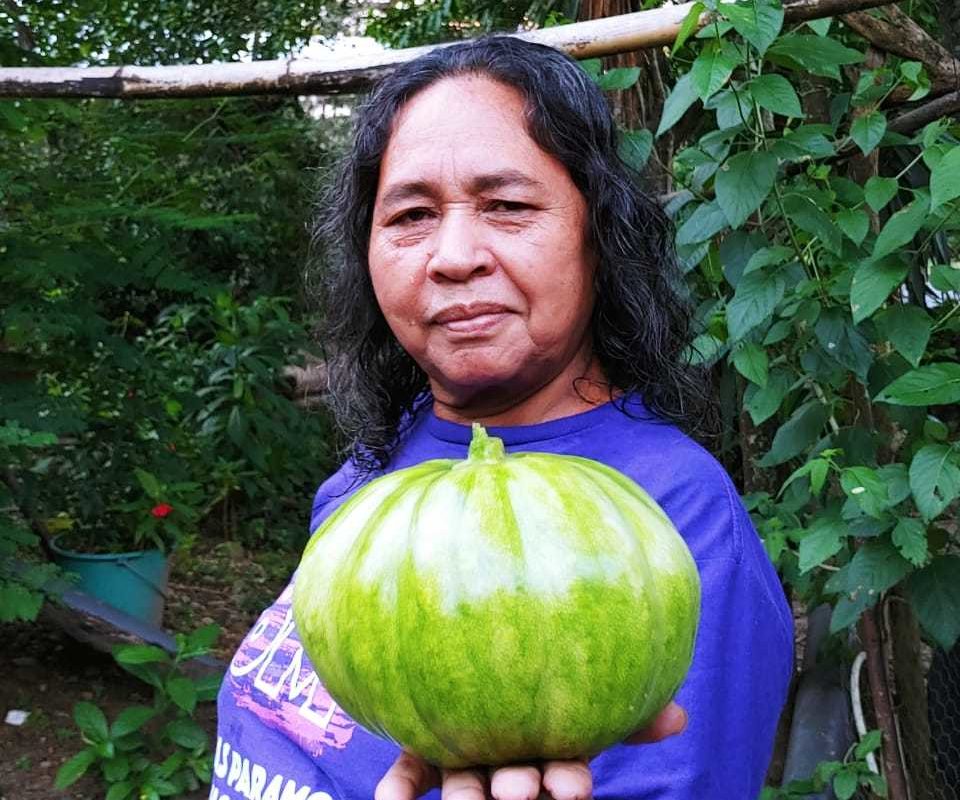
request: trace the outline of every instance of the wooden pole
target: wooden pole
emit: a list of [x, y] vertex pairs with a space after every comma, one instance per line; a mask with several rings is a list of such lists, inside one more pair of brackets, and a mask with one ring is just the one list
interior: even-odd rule
[[[235, 63], [165, 66], [135, 66], [68, 68], [0, 68], [0, 98], [26, 97], [172, 98], [270, 94], [293, 95], [313, 94], [326, 95], [358, 93], [402, 63], [409, 61], [439, 45], [388, 51], [372, 56], [352, 56], [323, 59], [292, 59]], [[550, 45], [581, 60], [672, 44], [693, 3], [684, 4], [517, 34], [519, 38]], [[793, 23], [888, 5], [895, 0], [798, 0], [785, 4], [786, 21]], [[705, 25], [712, 17], [704, 12], [699, 23]]]

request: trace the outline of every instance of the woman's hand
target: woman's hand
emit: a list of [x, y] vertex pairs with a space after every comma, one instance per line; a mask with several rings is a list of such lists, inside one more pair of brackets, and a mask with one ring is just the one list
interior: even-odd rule
[[[497, 769], [475, 768], [440, 770], [408, 752], [402, 752], [376, 788], [375, 800], [413, 800], [433, 788], [442, 787], [443, 797], [459, 800], [483, 800], [491, 796], [496, 800], [536, 800], [544, 790], [555, 800], [587, 800], [592, 794], [592, 777], [586, 760], [549, 761], [538, 764], [505, 766]], [[628, 738], [624, 743], [633, 744], [653, 743], [682, 732], [687, 725], [686, 711], [671, 701], [650, 725]]]

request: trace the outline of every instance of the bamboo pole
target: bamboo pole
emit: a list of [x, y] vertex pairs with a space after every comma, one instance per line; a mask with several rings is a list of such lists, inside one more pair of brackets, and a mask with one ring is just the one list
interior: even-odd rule
[[[0, 98], [27, 97], [171, 98], [269, 94], [280, 95], [335, 95], [366, 91], [370, 84], [400, 64], [417, 57], [439, 45], [388, 51], [372, 56], [341, 56], [325, 59], [290, 59], [236, 63], [163, 66], [136, 66], [69, 68], [0, 68]], [[672, 44], [693, 3], [684, 3], [629, 14], [516, 34], [520, 38], [541, 43], [567, 52], [578, 59], [593, 58]], [[888, 5], [895, 0], [798, 0], [785, 4], [786, 21], [794, 23]], [[699, 25], [707, 24], [712, 17], [704, 12]]]

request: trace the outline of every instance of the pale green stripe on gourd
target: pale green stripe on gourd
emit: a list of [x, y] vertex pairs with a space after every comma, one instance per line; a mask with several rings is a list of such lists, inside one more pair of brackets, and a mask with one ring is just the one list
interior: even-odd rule
[[317, 530], [305, 553], [295, 588], [294, 610], [302, 642], [331, 695], [360, 723], [439, 764], [499, 763], [541, 757], [572, 757], [597, 751], [617, 741], [651, 718], [676, 690], [690, 663], [699, 607], [699, 584], [693, 559], [661, 509], [639, 487], [618, 472], [588, 459], [531, 452], [504, 457], [501, 442], [483, 435], [474, 439], [469, 460], [434, 460], [374, 481], [356, 493]]

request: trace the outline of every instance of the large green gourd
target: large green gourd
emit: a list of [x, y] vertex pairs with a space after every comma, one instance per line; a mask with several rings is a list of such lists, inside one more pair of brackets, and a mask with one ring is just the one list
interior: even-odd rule
[[700, 609], [700, 586], [696, 566], [685, 544], [660, 507], [635, 483], [614, 469], [586, 458], [538, 453], [505, 454], [502, 442], [476, 425], [467, 460], [434, 460], [378, 478], [357, 492], [319, 527], [306, 549], [296, 577], [293, 602], [295, 622], [307, 654], [332, 697], [361, 725], [444, 767], [588, 756], [616, 743], [651, 720], [676, 692], [690, 665]]

